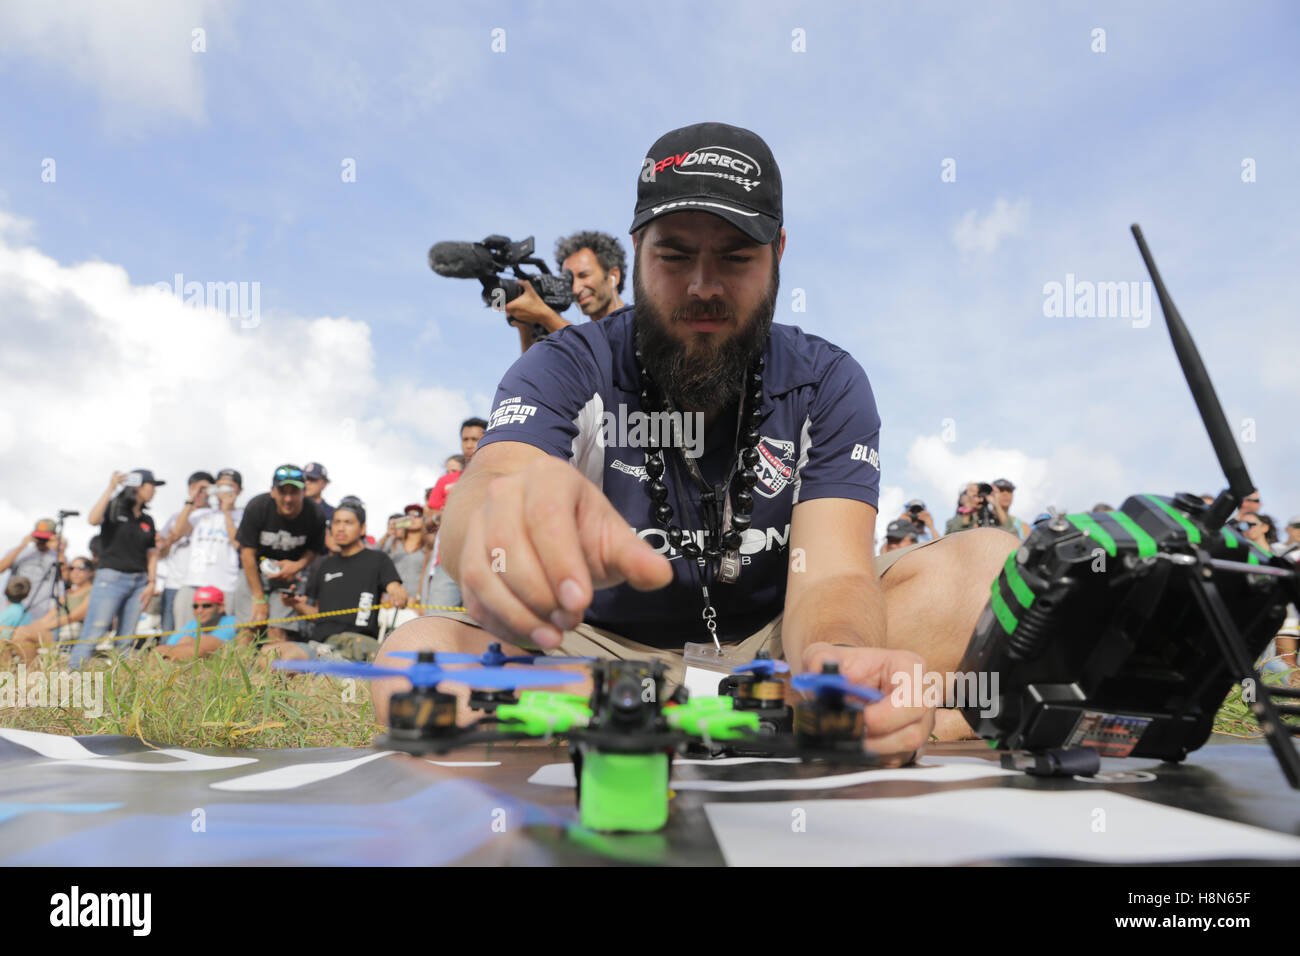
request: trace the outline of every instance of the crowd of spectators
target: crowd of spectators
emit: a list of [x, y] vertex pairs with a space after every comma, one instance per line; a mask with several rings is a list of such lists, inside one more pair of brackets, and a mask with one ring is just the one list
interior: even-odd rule
[[380, 634], [429, 609], [460, 606], [460, 591], [439, 564], [438, 535], [442, 511], [488, 423], [478, 416], [461, 423], [461, 452], [445, 460], [445, 473], [422, 497], [388, 518], [386, 530], [378, 540], [367, 532], [367, 508], [360, 498], [348, 495], [331, 505], [324, 497], [331, 478], [320, 462], [281, 465], [272, 473], [269, 489], [240, 502], [245, 482], [239, 470], [196, 471], [188, 476], [183, 507], [158, 526], [147, 508], [164, 481], [147, 469], [114, 473], [87, 517], [98, 530], [87, 555], [69, 560], [55, 521], [43, 518], [0, 562], [7, 604], [0, 613], [0, 659], [16, 655], [30, 663], [42, 651], [65, 646], [71, 666], [81, 666], [99, 650], [129, 651], [152, 643], [160, 656], [177, 661], [210, 654], [227, 642], [265, 637], [264, 653], [288, 657], [336, 656], [363, 660], [373, 656]]

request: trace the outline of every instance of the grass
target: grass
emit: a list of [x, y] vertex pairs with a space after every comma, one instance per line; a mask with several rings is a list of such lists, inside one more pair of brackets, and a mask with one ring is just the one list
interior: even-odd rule
[[[1243, 689], [1241, 685], [1234, 685], [1217, 714], [1213, 732], [1239, 737], [1260, 738], [1264, 737], [1257, 722], [1243, 696]], [[1276, 686], [1285, 686], [1286, 675], [1270, 675], [1264, 679], [1266, 684]], [[1295, 726], [1300, 726], [1300, 715], [1282, 715], [1281, 720], [1285, 723]], [[1275, 698], [1275, 702], [1290, 703], [1286, 698]]]
[[[209, 657], [194, 662], [170, 663], [151, 653], [93, 663], [90, 670], [104, 673], [102, 712], [98, 717], [85, 717], [82, 707], [0, 707], [0, 726], [65, 735], [103, 734], [133, 736], [152, 744], [196, 748], [294, 748], [367, 745], [382, 728], [375, 724], [368, 682], [295, 675], [267, 669], [254, 649], [226, 645]], [[39, 661], [27, 666], [28, 675], [43, 668]], [[66, 672], [57, 662], [50, 669]], [[11, 663], [5, 668], [14, 672], [18, 665]]]
[[[104, 686], [101, 716], [85, 717], [83, 708], [31, 707], [0, 707], [0, 726], [67, 735], [103, 734], [133, 736], [155, 745], [197, 748], [299, 748], [366, 745], [383, 729], [375, 723], [368, 682], [289, 674], [266, 669], [255, 649], [225, 645], [215, 654], [195, 662], [171, 663], [151, 654], [95, 662], [91, 668], [104, 671]], [[1216, 716], [1213, 732], [1242, 737], [1261, 737], [1257, 722], [1242, 697], [1241, 685], [1232, 688]], [[43, 668], [39, 661], [27, 667], [28, 675]], [[18, 665], [3, 665], [12, 672]]]

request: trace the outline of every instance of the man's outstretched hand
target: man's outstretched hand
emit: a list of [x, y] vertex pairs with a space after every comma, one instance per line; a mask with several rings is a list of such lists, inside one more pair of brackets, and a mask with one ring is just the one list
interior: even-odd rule
[[865, 747], [880, 756], [884, 766], [900, 766], [913, 760], [928, 741], [935, 724], [935, 709], [922, 706], [897, 706], [890, 700], [894, 690], [893, 675], [901, 672], [911, 675], [915, 664], [924, 662], [920, 656], [909, 651], [862, 647], [845, 647], [820, 642], [809, 645], [804, 652], [804, 670], [819, 673], [823, 663], [837, 660], [841, 674], [854, 683], [879, 690], [885, 696], [882, 700], [864, 705], [864, 719], [866, 727]]
[[488, 631], [507, 642], [529, 641], [544, 648], [559, 646], [562, 631], [578, 626], [595, 590], [625, 582], [642, 591], [665, 587], [674, 577], [670, 562], [641, 540], [598, 488], [568, 463], [547, 455], [512, 474], [494, 478], [468, 519], [458, 569], [464, 603], [470, 614]]

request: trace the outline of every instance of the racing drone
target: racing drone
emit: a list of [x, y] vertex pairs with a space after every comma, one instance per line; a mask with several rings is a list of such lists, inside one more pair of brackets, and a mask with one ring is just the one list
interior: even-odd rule
[[[651, 831], [663, 828], [668, 816], [668, 785], [671, 756], [679, 749], [698, 742], [709, 752], [720, 741], [732, 751], [866, 765], [875, 764], [875, 755], [863, 749], [864, 723], [862, 706], [851, 698], [873, 701], [882, 697], [877, 691], [847, 682], [834, 662], [825, 664], [822, 673], [796, 675], [790, 686], [813, 694], [795, 706], [789, 722], [776, 713], [775, 700], [785, 710], [782, 674], [790, 670], [786, 664], [763, 656], [736, 669], [749, 695], [692, 698], [682, 686], [663, 704], [666, 665], [659, 661], [600, 661], [594, 665], [590, 721], [567, 735], [577, 783], [577, 800], [582, 827], [603, 831]], [[777, 684], [777, 688], [756, 686], [765, 683]]]
[[1300, 790], [1300, 759], [1286, 735], [1300, 731], [1280, 721], [1279, 714], [1300, 714], [1300, 706], [1275, 704], [1269, 697], [1300, 698], [1300, 690], [1265, 685], [1252, 664], [1283, 623], [1287, 602], [1300, 600], [1300, 569], [1236, 536], [1224, 523], [1254, 487], [1197, 349], [1161, 279], [1139, 226], [1131, 228], [1159, 298], [1173, 345], [1229, 485], [1210, 506], [1193, 494], [1130, 496], [1118, 511], [1059, 515], [1040, 521], [998, 576], [960, 668], [964, 673], [999, 673], [1000, 697], [994, 709], [967, 702], [961, 707], [972, 728], [1001, 748], [1042, 752], [1057, 748], [1088, 748], [1103, 756], [1152, 757], [1177, 762], [1206, 742], [1219, 706], [1234, 683], [1252, 680], [1258, 692], [1249, 703], [1291, 786]]
[[[580, 824], [590, 830], [647, 832], [661, 829], [667, 821], [669, 769], [672, 755], [694, 740], [709, 748], [719, 741], [744, 746], [750, 752], [870, 766], [877, 758], [862, 747], [864, 728], [861, 700], [879, 700], [879, 692], [847, 682], [832, 661], [819, 674], [796, 675], [790, 685], [813, 696], [795, 706], [789, 720], [774, 712], [774, 700], [785, 711], [783, 678], [789, 666], [764, 656], [737, 669], [748, 694], [691, 698], [684, 688], [666, 696], [666, 665], [658, 661], [593, 661], [591, 698], [564, 693], [521, 689], [583, 681], [586, 675], [575, 671], [504, 669], [506, 663], [541, 665], [582, 662], [590, 659], [540, 656], [506, 657], [496, 643], [483, 655], [437, 652], [394, 652], [391, 656], [413, 661], [406, 669], [354, 662], [276, 661], [276, 669], [367, 679], [402, 677], [411, 683], [411, 690], [391, 696], [389, 730], [375, 745], [420, 756], [474, 744], [566, 736], [575, 769]], [[436, 689], [445, 681], [470, 686], [469, 708], [484, 714], [466, 726], [458, 726], [458, 697]], [[446, 664], [480, 665], [452, 670]], [[767, 681], [779, 685], [777, 690], [759, 686]]]
[[[275, 669], [370, 680], [398, 676], [410, 682], [411, 689], [391, 696], [388, 733], [375, 741], [377, 746], [421, 756], [477, 743], [524, 739], [567, 730], [577, 720], [585, 721], [582, 697], [552, 692], [527, 692], [515, 696], [516, 689], [559, 685], [584, 681], [587, 675], [574, 671], [504, 669], [503, 663], [518, 661], [500, 655], [500, 644], [484, 655], [424, 652], [394, 652], [388, 655], [413, 661], [408, 668], [383, 667], [367, 663], [335, 661], [275, 661]], [[462, 728], [458, 723], [458, 697], [436, 689], [443, 682], [467, 684], [471, 689], [469, 707], [485, 714]], [[443, 664], [478, 663], [484, 666], [450, 670]], [[542, 658], [542, 664], [574, 659]]]

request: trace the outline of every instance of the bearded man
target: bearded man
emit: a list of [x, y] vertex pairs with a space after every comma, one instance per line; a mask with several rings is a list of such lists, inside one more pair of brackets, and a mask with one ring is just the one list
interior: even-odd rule
[[[402, 667], [388, 652], [418, 650], [483, 652], [496, 639], [508, 654], [533, 651], [615, 658], [657, 658], [668, 662], [670, 683], [683, 681], [683, 645], [716, 640], [744, 660], [763, 648], [800, 670], [816, 670], [833, 659], [851, 680], [878, 688], [888, 696], [865, 709], [866, 746], [894, 764], [915, 758], [936, 726], [936, 711], [914, 700], [892, 700], [893, 675], [914, 669], [955, 672], [997, 574], [1016, 542], [1003, 532], [984, 529], [872, 556], [879, 485], [879, 417], [867, 375], [848, 353], [813, 335], [773, 321], [784, 242], [781, 176], [768, 146], [753, 131], [707, 122], [672, 131], [656, 141], [640, 170], [633, 224], [635, 304], [597, 322], [566, 328], [527, 352], [503, 377], [487, 432], [443, 519], [443, 559], [461, 588], [468, 613], [422, 618], [394, 632], [376, 662]], [[705, 434], [691, 447], [663, 447], [662, 429], [609, 427], [609, 423], [697, 415]], [[393, 678], [374, 684], [378, 720], [386, 720], [389, 696], [408, 685]], [[942, 740], [968, 732], [956, 711], [945, 711], [937, 729]]]

